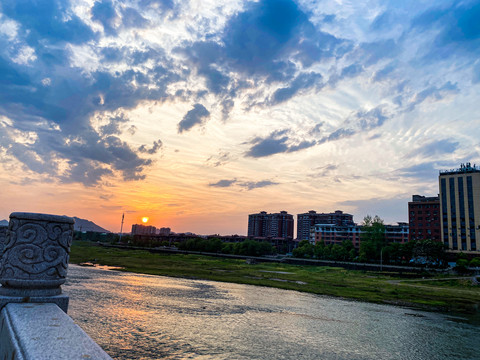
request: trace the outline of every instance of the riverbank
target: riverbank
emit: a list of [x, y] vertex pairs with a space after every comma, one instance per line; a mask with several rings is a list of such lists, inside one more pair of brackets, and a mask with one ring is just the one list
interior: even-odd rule
[[406, 280], [400, 277], [374, 272], [347, 270], [340, 268], [292, 265], [273, 263], [248, 264], [243, 260], [216, 258], [199, 255], [169, 254], [153, 254], [143, 250], [126, 250], [98, 247], [91, 243], [75, 241], [72, 246], [70, 262], [76, 264], [90, 262], [101, 265], [121, 267], [123, 271], [148, 274], [219, 281], [272, 287], [370, 302], [401, 305], [434, 311], [466, 313], [478, 313], [480, 308], [480, 287], [472, 285], [470, 278], [458, 279], [436, 276], [428, 279]]

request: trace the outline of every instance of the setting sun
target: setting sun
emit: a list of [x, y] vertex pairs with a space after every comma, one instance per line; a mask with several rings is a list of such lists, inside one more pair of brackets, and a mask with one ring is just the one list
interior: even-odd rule
[[149, 219], [148, 217], [143, 217], [142, 220], [143, 223], [147, 223]]

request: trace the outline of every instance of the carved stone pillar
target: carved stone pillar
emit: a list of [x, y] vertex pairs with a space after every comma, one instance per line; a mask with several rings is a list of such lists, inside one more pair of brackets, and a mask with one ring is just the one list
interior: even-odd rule
[[[1, 255], [3, 251], [4, 244], [6, 240], [6, 236], [8, 228], [8, 226], [0, 226], [0, 255], [1, 257]], [[1, 258], [0, 258], [0, 262], [1, 262]], [[1, 272], [1, 268], [0, 270]]]
[[11, 214], [6, 238], [2, 254], [0, 270], [0, 308], [9, 302], [54, 302], [66, 312], [68, 305], [68, 297], [62, 294], [60, 285], [64, 283], [66, 279], [71, 241], [72, 241], [74, 220], [70, 217], [53, 215], [15, 212]]

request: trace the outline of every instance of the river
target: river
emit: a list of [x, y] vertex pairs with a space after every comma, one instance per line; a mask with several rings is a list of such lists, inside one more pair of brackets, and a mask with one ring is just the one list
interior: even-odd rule
[[111, 270], [70, 265], [67, 282], [62, 287], [70, 297], [69, 314], [113, 359], [350, 359], [403, 359], [429, 359], [480, 359], [479, 344], [480, 326], [442, 314], [417, 311], [400, 307], [365, 303], [272, 288], [198, 280], [184, 279], [128, 273]]

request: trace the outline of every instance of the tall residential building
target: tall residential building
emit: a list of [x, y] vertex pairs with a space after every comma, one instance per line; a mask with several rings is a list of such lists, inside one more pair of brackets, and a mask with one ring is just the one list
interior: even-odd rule
[[156, 227], [152, 226], [148, 226], [140, 224], [133, 224], [132, 227], [132, 232], [131, 230], [132, 235], [155, 235], [156, 233]]
[[248, 236], [251, 237], [280, 238], [289, 239], [293, 239], [294, 220], [292, 215], [284, 211], [277, 213], [268, 214], [264, 211], [257, 214], [250, 214], [248, 222]]
[[422, 240], [429, 239], [437, 241], [441, 241], [440, 229], [441, 231], [440, 222], [440, 201], [438, 196], [434, 197], [427, 197], [419, 195], [412, 195], [412, 201], [408, 203], [409, 221], [409, 241], [416, 240]]
[[349, 226], [354, 225], [353, 219], [353, 215], [344, 213], [342, 211], [338, 210], [333, 213], [317, 213], [313, 209], [307, 213], [299, 214], [297, 216], [297, 240], [309, 240], [311, 227], [317, 224], [333, 224], [339, 226]]
[[441, 236], [442, 240], [449, 250], [458, 251], [473, 251], [478, 252], [480, 249], [480, 168], [470, 164], [471, 163], [461, 164], [459, 169], [454, 170], [440, 171], [439, 178], [441, 222]]

